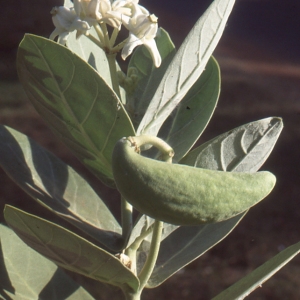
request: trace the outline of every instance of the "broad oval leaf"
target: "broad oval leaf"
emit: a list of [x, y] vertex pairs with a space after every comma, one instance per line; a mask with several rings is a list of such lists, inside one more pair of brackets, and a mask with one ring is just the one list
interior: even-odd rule
[[222, 34], [235, 1], [233, 0], [215, 0], [197, 22], [182, 44], [168, 68], [140, 124], [137, 131], [137, 134], [157, 135], [160, 128], [170, 114], [183, 98], [202, 73]]
[[[171, 121], [164, 124], [161, 129], [163, 136], [165, 135], [164, 131], [168, 132], [164, 139], [174, 150], [175, 154], [172, 160], [176, 163], [187, 153], [196, 142], [206, 127], [216, 107], [220, 92], [220, 83], [221, 85], [220, 70], [217, 61], [212, 57], [208, 62], [204, 71], [188, 92], [170, 117]], [[159, 132], [160, 137], [161, 132]]]
[[70, 167], [55, 156], [29, 138], [25, 135], [8, 127], [0, 126], [0, 164], [4, 170], [12, 179], [19, 186], [34, 199], [45, 207], [97, 240], [110, 249], [117, 250], [120, 248], [122, 242], [121, 235], [121, 227], [107, 207], [86, 181]]
[[289, 262], [293, 258], [300, 253], [300, 241], [282, 251], [278, 254], [259, 267], [243, 278], [215, 297], [214, 296], [213, 300], [222, 300], [243, 299], [248, 296], [251, 292], [260, 287], [266, 281]]
[[283, 128], [283, 123], [281, 118], [275, 117], [270, 117], [243, 125], [221, 135], [196, 148], [183, 158], [179, 163], [196, 166], [195, 167], [217, 170], [241, 172], [256, 172], [266, 160], [271, 152]]
[[114, 145], [121, 137], [135, 134], [130, 120], [121, 102], [113, 91], [94, 69], [67, 48], [47, 39], [32, 35], [25, 35], [19, 47], [17, 61], [20, 80], [29, 98], [37, 110], [53, 131], [88, 168], [99, 178], [108, 185], [113, 185], [113, 177], [111, 167], [111, 156]]
[[[6, 273], [2, 268], [0, 276], [0, 295], [8, 297], [4, 299], [11, 299], [15, 300], [19, 299], [28, 300], [34, 299], [47, 300], [65, 300], [69, 299], [76, 300], [90, 300], [94, 299], [87, 291], [72, 280], [63, 270], [59, 268], [53, 263], [26, 245], [10, 228], [0, 224], [0, 259], [3, 261]], [[2, 247], [2, 256], [1, 254]]]
[[[247, 124], [231, 131], [216, 138], [206, 143], [188, 154], [180, 163], [209, 169], [220, 170], [225, 166], [226, 171], [254, 172], [258, 170], [267, 158], [274, 146], [280, 134], [283, 127], [282, 119], [276, 117], [272, 117]], [[218, 223], [199, 226], [192, 226], [188, 227], [182, 226], [173, 232], [162, 242], [156, 266], [152, 274], [148, 283], [148, 287], [152, 288], [157, 286], [171, 276], [176, 272], [203, 254], [208, 250], [227, 236], [247, 213], [245, 212], [231, 219]], [[244, 168], [236, 168], [237, 165], [232, 163], [232, 159], [225, 160], [225, 164], [210, 163], [213, 161], [219, 161], [223, 138], [229, 136], [236, 131], [235, 138], [228, 138], [226, 146], [226, 150], [229, 154], [235, 153], [234, 161], [247, 161], [247, 164], [242, 164]], [[246, 137], [248, 148], [244, 145], [244, 149], [248, 149], [248, 152], [236, 151], [236, 138], [239, 142], [243, 136]], [[201, 160], [197, 155], [202, 152], [198, 149], [208, 149], [206, 155]], [[246, 134], [242, 133], [250, 129], [253, 129]], [[142, 245], [142, 249], [147, 249], [146, 245]], [[178, 248], [173, 245], [181, 245]], [[215, 145], [215, 147], [210, 147], [210, 145]], [[247, 159], [248, 154], [251, 159]]]
[[139, 288], [139, 279], [133, 274], [131, 270], [124, 266], [118, 258], [81, 237], [62, 227], [46, 220], [25, 212], [19, 209], [6, 205], [4, 212], [5, 219], [8, 224], [21, 239], [29, 246], [59, 266], [68, 270], [84, 275], [93, 279], [120, 287], [126, 284], [135, 291]]

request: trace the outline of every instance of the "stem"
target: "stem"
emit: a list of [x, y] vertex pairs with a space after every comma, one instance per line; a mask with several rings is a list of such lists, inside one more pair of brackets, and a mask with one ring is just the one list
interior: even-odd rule
[[126, 300], [140, 300], [140, 296], [152, 273], [156, 262], [159, 251], [162, 233], [163, 226], [163, 222], [155, 219], [153, 233], [150, 247], [148, 256], [146, 261], [138, 277], [140, 281], [140, 285], [138, 291], [135, 292], [130, 288], [126, 285], [124, 286], [122, 290], [125, 296]]
[[171, 146], [161, 139], [155, 136], [145, 135], [140, 135], [142, 136], [133, 137], [129, 137], [128, 140], [132, 142], [135, 146], [139, 148], [141, 146], [148, 144], [152, 145], [158, 149], [162, 154], [162, 155], [161, 159], [165, 161], [165, 162], [172, 163], [172, 158], [174, 155], [174, 151]]
[[128, 40], [128, 38], [125, 39], [125, 40], [121, 42], [110, 50], [115, 53], [116, 53], [120, 51], [124, 46], [127, 42]]
[[119, 31], [119, 30], [118, 28], [114, 28], [110, 39], [110, 44], [111, 48], [113, 47], [116, 41]]
[[154, 224], [152, 224], [148, 229], [141, 233], [141, 235], [137, 237], [133, 243], [131, 245], [129, 249], [136, 250], [137, 250], [143, 241], [153, 230]]
[[119, 98], [120, 99], [121, 99], [120, 94], [120, 90], [118, 78], [117, 74], [116, 61], [116, 53], [111, 52], [111, 46], [108, 33], [106, 24], [101, 22], [99, 27], [98, 23], [95, 27], [95, 28], [100, 40], [103, 44], [104, 45], [103, 49], [106, 54], [109, 66], [111, 79], [112, 81], [112, 85], [113, 89]]
[[100, 24], [96, 24], [94, 27], [96, 31], [100, 41], [103, 45], [107, 45], [105, 43], [104, 35], [99, 25]]
[[107, 48], [108, 47], [110, 51], [110, 44], [108, 32], [107, 27], [105, 23], [100, 23], [100, 26], [102, 30], [104, 38], [104, 42]]
[[125, 254], [129, 257], [132, 263], [132, 270], [136, 275], [136, 262], [137, 256], [136, 258], [138, 248], [139, 248], [141, 244], [144, 240], [153, 230], [154, 223], [148, 229], [141, 233], [141, 235], [136, 238], [134, 242], [130, 245], [130, 247], [125, 250]]
[[121, 201], [121, 211], [122, 217], [121, 215], [122, 229], [122, 236], [125, 242], [126, 243], [131, 233], [132, 229], [132, 211], [133, 209], [131, 204], [129, 204], [122, 196]]
[[160, 245], [162, 233], [163, 226], [163, 222], [158, 220], [155, 220], [152, 238], [149, 253], [146, 261], [138, 277], [140, 281], [140, 286], [139, 290], [140, 292], [144, 288], [148, 281], [152, 273], [158, 256]]
[[125, 296], [125, 299], [128, 300], [140, 300], [141, 292], [142, 291], [132, 292], [132, 290], [125, 288], [122, 290]]

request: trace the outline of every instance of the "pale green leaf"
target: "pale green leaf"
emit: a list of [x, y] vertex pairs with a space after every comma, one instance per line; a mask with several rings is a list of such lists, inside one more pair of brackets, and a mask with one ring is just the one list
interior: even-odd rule
[[[108, 62], [105, 54], [103, 50], [84, 35], [77, 39], [76, 36], [76, 31], [69, 33], [67, 41], [67, 47], [76, 54], [89, 64], [95, 69], [106, 82], [111, 88], [112, 86], [111, 79]], [[89, 30], [89, 34], [96, 36], [95, 30], [93, 27]]]
[[[215, 170], [223, 170], [224, 165], [227, 171], [250, 172], [256, 172], [265, 161], [271, 152], [278, 138], [283, 127], [282, 120], [279, 118], [273, 117], [246, 124], [220, 136], [206, 143], [188, 154], [180, 163]], [[230, 233], [243, 217], [246, 212], [230, 219], [219, 223], [188, 227], [182, 226], [173, 232], [162, 242], [156, 266], [152, 275], [148, 283], [148, 287], [154, 287], [160, 284], [186, 265], [200, 256], [223, 239]], [[232, 134], [232, 137], [226, 140], [226, 151], [231, 159], [227, 159], [223, 164], [211, 162], [220, 161], [220, 154], [223, 146], [222, 141]], [[236, 143], [240, 144], [243, 139], [243, 148], [248, 151], [236, 151]], [[202, 158], [198, 156], [203, 151], [200, 149], [207, 149], [206, 155]], [[233, 159], [236, 162], [248, 161], [246, 163], [231, 163]], [[141, 249], [147, 249], [147, 245], [142, 245]], [[240, 165], [244, 167], [236, 167]]]
[[136, 49], [132, 55], [128, 66], [128, 70], [134, 67], [137, 77], [137, 82], [133, 92], [127, 92], [127, 103], [126, 107], [130, 114], [136, 128], [137, 127], [145, 113], [150, 102], [158, 86], [162, 79], [167, 68], [175, 54], [175, 47], [168, 33], [164, 29], [160, 28], [158, 36], [156, 38], [157, 47], [161, 56], [162, 62], [160, 68], [154, 68], [153, 61], [148, 50], [145, 46], [141, 46]]
[[235, 1], [233, 0], [215, 0], [197, 22], [182, 44], [168, 68], [147, 110], [145, 115], [140, 124], [137, 131], [140, 134], [156, 135], [164, 122], [173, 110], [180, 102], [202, 73], [222, 34]]
[[37, 110], [53, 131], [92, 172], [107, 184], [113, 185], [113, 178], [111, 166], [111, 156], [114, 145], [121, 137], [134, 135], [134, 130], [126, 112], [117, 96], [95, 70], [75, 54], [65, 47], [47, 39], [31, 35], [26, 35], [19, 47], [17, 61], [20, 80], [29, 98]]
[[70, 167], [64, 163], [55, 156], [37, 144], [25, 135], [8, 127], [0, 126], [0, 164], [6, 173], [27, 193], [34, 199], [53, 212], [85, 232], [106, 246], [112, 249], [119, 249], [121, 241], [121, 228], [116, 220], [107, 207], [85, 180]]
[[161, 129], [162, 132], [168, 132], [164, 139], [174, 150], [175, 154], [172, 160], [176, 163], [187, 153], [196, 142], [206, 127], [216, 107], [220, 92], [220, 71], [217, 61], [212, 57], [208, 62], [204, 71], [182, 100], [170, 117], [171, 121], [164, 124]]
[[277, 117], [270, 117], [243, 125], [220, 135], [195, 149], [188, 154], [179, 163], [190, 165], [201, 168], [206, 168], [216, 170], [242, 172], [256, 172], [269, 156], [283, 128], [282, 119]]
[[[152, 218], [146, 215], [142, 214], [138, 219], [135, 225], [132, 230], [129, 240], [127, 244], [127, 248], [137, 239], [139, 239], [143, 234], [145, 240], [149, 242], [151, 242], [152, 237], [152, 233], [155, 220], [155, 219]], [[164, 223], [164, 226], [162, 232], [161, 240], [163, 240], [172, 232], [176, 229], [178, 228], [178, 226], [172, 224]]]
[[282, 251], [262, 265], [227, 289], [212, 299], [215, 300], [239, 300], [243, 299], [256, 289], [258, 288], [284, 266], [298, 254], [300, 253], [300, 241]]
[[[94, 298], [77, 284], [62, 270], [49, 260], [45, 258], [29, 247], [9, 228], [0, 224], [0, 239], [1, 243], [0, 252], [0, 294], [7, 299], [11, 299], [16, 300], [20, 299], [27, 300], [37, 299], [44, 300], [63, 300], [68, 299], [77, 300], [88, 300]], [[2, 247], [2, 256], [1, 254]]]
[[11, 206], [6, 205], [4, 212], [4, 216], [7, 223], [22, 240], [29, 246], [59, 266], [66, 269], [106, 283], [120, 287], [123, 285], [127, 285], [136, 291], [139, 286], [139, 279], [133, 274], [131, 270], [124, 266], [118, 258], [106, 251], [100, 248], [83, 238], [60, 226], [46, 220], [30, 214]]
[[[105, 80], [108, 85], [112, 88], [111, 76], [107, 58], [105, 52], [97, 45], [84, 35], [80, 36], [80, 38], [76, 38], [77, 31], [74, 31], [69, 34], [66, 45], [69, 49], [75, 53], [85, 61], [88, 63], [100, 74], [101, 78]], [[120, 92], [122, 103], [126, 103], [126, 97], [125, 90], [120, 87]], [[97, 40], [97, 34], [93, 26], [89, 31], [89, 35], [95, 37]], [[64, 6], [73, 7], [73, 3], [66, 0]], [[121, 70], [118, 64], [116, 60], [116, 62], [117, 70]]]
[[[203, 254], [226, 237], [242, 219], [246, 213], [243, 213], [228, 220], [207, 225], [191, 226], [182, 226], [170, 234], [161, 244], [159, 255], [157, 261], [156, 266], [147, 284], [147, 288], [153, 288], [159, 285], [179, 270]], [[145, 244], [141, 250], [145, 249]]]

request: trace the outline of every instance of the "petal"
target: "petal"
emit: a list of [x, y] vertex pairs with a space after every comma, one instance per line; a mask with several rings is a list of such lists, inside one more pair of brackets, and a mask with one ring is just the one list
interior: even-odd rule
[[64, 32], [60, 34], [58, 38], [58, 43], [63, 44], [61, 45], [65, 45], [67, 41], [68, 35], [69, 37], [69, 32]]
[[70, 30], [70, 32], [75, 30], [79, 30], [80, 31], [85, 32], [90, 29], [90, 28], [89, 24], [85, 21], [79, 20], [81, 19], [76, 19], [70, 26], [68, 29], [69, 32]]
[[93, 16], [95, 19], [96, 17], [96, 19], [101, 17], [99, 10], [100, 4], [100, 0], [92, 0], [89, 4], [88, 8], [89, 14], [89, 16]]
[[100, 6], [99, 9], [102, 16], [106, 14], [107, 12], [111, 10], [111, 5], [110, 1], [105, 0], [104, 2], [103, 0], [100, 2]]
[[130, 17], [125, 15], [121, 15], [122, 24], [124, 25], [127, 30], [131, 30], [129, 29], [131, 25], [130, 24], [131, 19]]
[[73, 0], [73, 3], [75, 11], [78, 17], [80, 14], [82, 9], [81, 8], [81, 1], [77, 0]]
[[54, 40], [57, 36], [63, 32], [63, 31], [57, 28], [55, 28], [55, 29], [50, 35], [49, 39]]
[[161, 57], [157, 47], [156, 43], [154, 39], [150, 39], [152, 40], [145, 40], [144, 43], [143, 43], [150, 53], [151, 56], [154, 64], [157, 69], [161, 64]]
[[130, 34], [127, 42], [123, 48], [122, 51], [121, 56], [124, 61], [132, 52], [134, 48], [142, 44], [142, 41], [132, 34]]

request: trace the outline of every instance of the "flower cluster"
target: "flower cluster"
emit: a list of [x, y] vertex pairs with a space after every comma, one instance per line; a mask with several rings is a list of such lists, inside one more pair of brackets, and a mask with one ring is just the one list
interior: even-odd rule
[[[123, 48], [121, 55], [124, 60], [130, 55], [135, 47], [144, 44], [149, 51], [155, 66], [159, 67], [161, 63], [161, 58], [154, 39], [157, 35], [158, 29], [157, 19], [155, 15], [150, 15], [149, 11], [142, 6], [138, 4], [138, 0], [73, 0], [73, 7], [69, 8], [65, 6], [55, 7], [51, 10], [52, 18], [55, 28], [49, 38], [53, 40], [58, 36], [58, 42], [65, 45], [68, 37], [71, 32], [76, 30], [76, 37], [78, 38], [82, 35], [90, 36], [89, 30], [94, 26], [98, 34], [99, 45], [107, 51], [113, 52]], [[110, 40], [103, 39], [107, 32], [103, 32], [108, 24], [118, 32], [122, 25], [129, 31], [129, 37], [122, 43], [115, 48], [111, 40], [115, 41], [115, 37]]]

